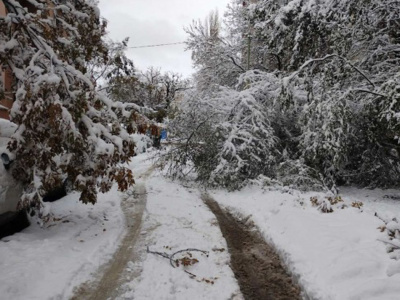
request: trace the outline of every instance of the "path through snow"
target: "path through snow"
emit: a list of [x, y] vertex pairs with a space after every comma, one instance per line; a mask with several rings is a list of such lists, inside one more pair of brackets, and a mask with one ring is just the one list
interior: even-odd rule
[[[209, 211], [202, 201], [200, 193], [196, 190], [186, 188], [179, 184], [166, 179], [161, 174], [157, 173], [146, 180], [147, 198], [147, 203], [142, 225], [141, 236], [145, 240], [140, 242], [139, 253], [141, 261], [131, 262], [131, 269], [140, 269], [140, 275], [122, 288], [125, 292], [117, 299], [154, 299], [161, 300], [166, 299], [183, 300], [192, 299], [201, 300], [242, 299], [239, 287], [232, 271], [229, 266], [230, 256], [227, 250], [227, 246], [214, 215]], [[198, 252], [184, 252], [177, 255], [176, 259], [188, 258], [199, 260], [195, 264], [186, 266], [172, 267], [169, 260], [161, 256], [146, 252], [147, 247], [152, 251], [162, 252], [168, 255], [183, 249], [194, 248], [207, 251], [208, 256]]]
[[[86, 282], [77, 289], [73, 299], [101, 299], [197, 299], [234, 299], [238, 300], [243, 299], [238, 285], [230, 266], [230, 256], [227, 250], [227, 246], [214, 215], [208, 209], [201, 200], [201, 196], [198, 190], [192, 190], [165, 179], [159, 172], [151, 176], [152, 166], [147, 172], [143, 173], [144, 165], [150, 166], [149, 162], [141, 161], [136, 172], [137, 182], [133, 195], [138, 197], [123, 198], [122, 205], [128, 227], [128, 231], [119, 248], [110, 261], [100, 268], [90, 281]], [[179, 266], [160, 256], [147, 252], [147, 248], [170, 255], [179, 250], [190, 248], [205, 250], [207, 254], [194, 251], [185, 251], [176, 255], [174, 259], [183, 259]], [[193, 265], [183, 266], [184, 259], [193, 259]]]
[[126, 195], [123, 199], [121, 205], [125, 215], [126, 223], [128, 230], [119, 247], [110, 261], [99, 269], [96, 275], [94, 276], [95, 280], [82, 284], [76, 291], [73, 300], [82, 300], [87, 299], [96, 300], [117, 299], [121, 286], [132, 279], [133, 275], [137, 276], [139, 274], [127, 274], [126, 267], [130, 261], [138, 261], [139, 259], [135, 245], [140, 233], [142, 217], [146, 204], [146, 190], [143, 184], [135, 185], [134, 191], [132, 195]]
[[222, 232], [227, 242], [231, 256], [231, 266], [237, 278], [244, 297], [248, 300], [252, 299], [257, 300], [261, 299], [268, 300], [292, 300], [301, 299], [300, 294], [300, 289], [292, 280], [291, 276], [287, 273], [282, 264], [279, 257], [271, 246], [269, 246], [254, 227], [245, 220], [238, 220], [229, 213], [221, 209], [217, 202], [208, 194], [203, 194], [202, 197], [204, 201], [217, 218]]

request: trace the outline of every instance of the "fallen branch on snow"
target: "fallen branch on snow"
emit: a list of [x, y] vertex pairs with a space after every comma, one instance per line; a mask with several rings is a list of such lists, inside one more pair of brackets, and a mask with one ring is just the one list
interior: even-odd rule
[[175, 255], [176, 255], [183, 252], [200, 252], [204, 254], [208, 257], [209, 253], [208, 251], [201, 250], [193, 248], [190, 248], [177, 251], [170, 255], [164, 252], [150, 251], [149, 247], [147, 245], [147, 253], [152, 253], [150, 254], [158, 255], [167, 259], [169, 259], [170, 263], [170, 265], [174, 268], [180, 265], [176, 265], [175, 267], [174, 263], [176, 264], [173, 259]]

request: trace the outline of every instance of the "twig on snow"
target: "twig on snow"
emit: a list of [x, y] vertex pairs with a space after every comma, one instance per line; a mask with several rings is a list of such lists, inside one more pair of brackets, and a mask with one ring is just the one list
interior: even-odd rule
[[186, 270], [183, 271], [188, 274], [190, 274], [188, 275], [192, 278], [196, 278], [198, 276], [194, 274], [190, 272], [189, 272]]
[[177, 251], [170, 255], [166, 254], [168, 253], [162, 252], [150, 251], [149, 247], [147, 245], [147, 253], [158, 255], [167, 259], [169, 259], [171, 265], [174, 269], [176, 267], [174, 264], [173, 257], [178, 254], [184, 252], [200, 252], [204, 254], [208, 257], [209, 253], [208, 251], [201, 250], [193, 248], [190, 248]]

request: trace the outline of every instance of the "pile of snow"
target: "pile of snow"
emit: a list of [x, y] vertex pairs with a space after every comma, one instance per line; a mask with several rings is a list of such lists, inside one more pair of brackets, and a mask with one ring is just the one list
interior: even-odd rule
[[[355, 299], [364, 300], [369, 299], [390, 300], [399, 299], [400, 291], [400, 262], [390, 258], [384, 243], [385, 233], [377, 229], [385, 223], [373, 215], [377, 211], [381, 214], [400, 217], [400, 203], [394, 204], [392, 200], [383, 199], [384, 192], [357, 191], [353, 189], [345, 190], [342, 197], [347, 208], [341, 209], [333, 205], [334, 213], [323, 213], [311, 204], [310, 197], [315, 196], [322, 200], [326, 195], [314, 193], [302, 194], [298, 192], [263, 191], [258, 187], [251, 187], [238, 192], [230, 193], [223, 191], [214, 191], [213, 196], [220, 204], [238, 216], [247, 217], [258, 227], [264, 238], [275, 246], [289, 269], [311, 299], [330, 299], [334, 300]], [[363, 201], [362, 208], [351, 207], [354, 201]], [[367, 194], [374, 194], [367, 199]]]

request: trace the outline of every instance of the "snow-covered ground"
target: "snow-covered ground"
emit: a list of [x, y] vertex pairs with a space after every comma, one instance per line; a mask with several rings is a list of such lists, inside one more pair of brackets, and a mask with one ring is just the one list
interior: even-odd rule
[[[238, 285], [230, 268], [227, 247], [213, 215], [205, 207], [198, 192], [189, 190], [156, 174], [147, 180], [146, 185], [148, 193], [146, 210], [143, 220], [141, 250], [144, 254], [141, 261], [129, 262], [126, 269], [138, 268], [143, 271], [131, 282], [123, 287], [124, 292], [123, 299], [241, 299]], [[96, 206], [80, 204], [77, 194], [72, 194], [56, 202], [46, 205], [46, 210], [56, 218], [42, 227], [37, 224], [33, 224], [22, 232], [0, 240], [0, 299], [24, 300], [29, 299], [71, 299], [75, 287], [94, 278], [96, 270], [103, 264], [110, 260], [126, 230], [120, 203], [123, 194], [113, 188], [111, 192], [100, 196]], [[146, 245], [153, 251], [165, 252], [169, 254], [182, 249], [193, 248], [208, 251], [208, 257], [200, 252], [189, 252], [198, 262], [191, 266], [175, 268], [171, 266], [169, 260], [157, 255], [146, 253]], [[143, 174], [152, 166], [146, 154], [135, 157], [130, 165], [134, 171], [138, 183], [144, 182]], [[183, 252], [174, 259], [186, 258], [189, 253]], [[195, 275], [195, 279], [189, 274], [185, 270]]]
[[[314, 196], [324, 199], [324, 195], [319, 193], [312, 193], [304, 194], [294, 191], [283, 192], [279, 191], [264, 191], [257, 187], [250, 187], [239, 192], [229, 193], [222, 191], [214, 191], [213, 196], [222, 205], [239, 217], [246, 218], [248, 222], [252, 222], [258, 227], [264, 238], [274, 244], [289, 269], [311, 299], [360, 300], [372, 299], [381, 300], [400, 300], [400, 261], [391, 259], [382, 240], [387, 240], [387, 234], [377, 229], [384, 224], [379, 218], [374, 216], [375, 212], [387, 219], [396, 217], [400, 221], [400, 191], [395, 191], [344, 189], [342, 193], [342, 198], [347, 205], [344, 209], [333, 207], [334, 213], [323, 213], [311, 204], [310, 198]], [[357, 201], [363, 202], [361, 209], [352, 207], [351, 203]]]
[[[380, 218], [387, 220], [400, 219], [400, 190], [371, 190], [343, 189], [341, 194], [344, 202], [332, 205], [333, 213], [323, 213], [311, 204], [310, 197], [318, 196], [318, 201], [326, 200], [322, 193], [302, 193], [295, 191], [269, 191], [253, 186], [238, 192], [215, 191], [211, 193], [218, 202], [237, 216], [257, 226], [265, 239], [275, 246], [289, 269], [311, 299], [334, 300], [400, 299], [400, 260], [393, 259], [396, 253], [386, 253], [387, 233], [377, 229], [385, 224]], [[134, 250], [140, 252], [138, 261], [130, 261], [126, 267], [127, 273], [132, 272], [132, 279], [121, 287], [121, 299], [241, 299], [239, 288], [229, 264], [229, 254], [215, 217], [200, 199], [200, 192], [164, 178], [155, 169], [148, 179], [144, 175], [152, 165], [146, 153], [134, 158], [130, 165], [134, 171], [138, 183], [143, 183], [147, 190], [147, 202], [139, 241]], [[73, 294], [73, 290], [82, 283], [92, 279], [98, 267], [108, 261], [117, 248], [125, 232], [126, 228], [120, 201], [123, 195], [114, 188], [110, 193], [100, 196], [97, 206], [79, 204], [78, 194], [71, 194], [59, 201], [47, 205], [46, 210], [56, 217], [42, 227], [35, 223], [22, 232], [0, 240], [0, 299], [69, 299]], [[194, 248], [208, 252], [208, 256], [196, 251], [183, 252], [173, 259], [196, 259], [193, 265], [173, 268], [168, 259], [146, 251], [147, 246], [152, 251], [170, 254], [183, 249]], [[355, 201], [363, 202], [361, 209], [350, 206]], [[348, 205], [345, 209], [338, 208], [344, 204]]]
[[[181, 265], [176, 268], [171, 267], [169, 260], [158, 255], [146, 252], [138, 267], [142, 270], [140, 276], [126, 286], [122, 299], [208, 299], [241, 299], [240, 291], [233, 273], [229, 266], [229, 256], [226, 243], [218, 226], [216, 219], [201, 200], [199, 191], [185, 188], [178, 184], [167, 180], [158, 173], [146, 181], [147, 194], [147, 205], [143, 222], [142, 235], [144, 239], [141, 247], [149, 247], [149, 251], [166, 253], [170, 255], [178, 251], [190, 248], [207, 251], [207, 255], [196, 251], [186, 251], [175, 256], [174, 259], [180, 259], [184, 257], [199, 260], [194, 264], [186, 267]], [[135, 268], [135, 262], [130, 265]]]
[[32, 300], [57, 299], [69, 299], [75, 286], [85, 281], [105, 260], [109, 259], [116, 249], [121, 238], [125, 231], [123, 215], [119, 204], [120, 194], [114, 187], [108, 194], [100, 194], [97, 205], [84, 205], [78, 201], [78, 194], [73, 193], [56, 202], [46, 205], [46, 210], [53, 215], [56, 219], [48, 222], [42, 227], [37, 224], [33, 224], [22, 232], [5, 238], [0, 241], [0, 299], [28, 299]]

